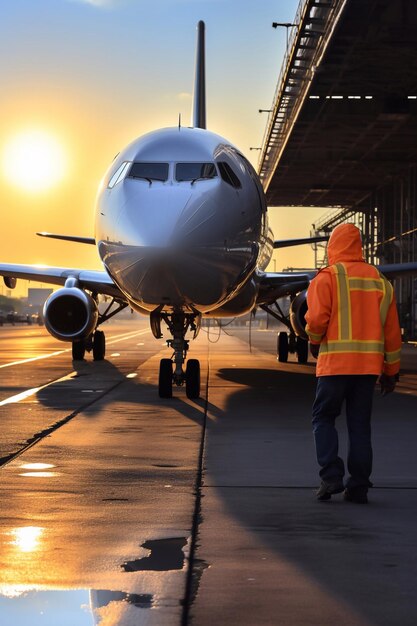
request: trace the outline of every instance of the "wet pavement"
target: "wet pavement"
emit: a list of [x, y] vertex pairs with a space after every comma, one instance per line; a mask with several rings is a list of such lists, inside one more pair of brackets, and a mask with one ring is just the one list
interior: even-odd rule
[[[191, 356], [202, 361], [203, 397], [198, 401], [187, 400], [184, 390], [175, 391], [173, 400], [159, 400], [156, 389], [159, 359], [170, 354], [161, 341], [153, 339], [144, 320], [135, 317], [136, 324], [108, 324], [108, 360], [94, 364], [90, 358], [74, 367], [66, 345], [49, 338], [43, 329], [0, 328], [0, 476], [0, 623], [14, 626], [153, 625], [257, 624], [310, 625], [411, 625], [417, 623], [416, 587], [417, 573], [415, 523], [417, 512], [417, 411], [417, 350], [405, 348], [404, 375], [398, 392], [384, 399], [376, 394], [373, 427], [375, 463], [369, 506], [346, 504], [340, 495], [325, 503], [317, 503], [312, 493], [318, 482], [310, 426], [310, 409], [315, 386], [314, 365], [278, 364], [273, 353], [277, 335], [272, 331], [252, 328], [252, 348], [249, 352], [247, 329], [228, 328], [216, 344], [217, 331], [203, 332], [191, 346]], [[342, 451], [347, 439], [340, 418]]]

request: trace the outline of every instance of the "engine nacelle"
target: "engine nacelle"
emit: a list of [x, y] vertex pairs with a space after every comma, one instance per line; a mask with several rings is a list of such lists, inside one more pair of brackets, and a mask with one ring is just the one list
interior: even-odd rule
[[257, 289], [255, 281], [251, 280], [246, 283], [243, 289], [240, 290], [239, 294], [234, 297], [225, 304], [218, 308], [204, 314], [204, 318], [210, 318], [237, 317], [245, 314], [252, 310], [255, 305], [257, 296]]
[[308, 340], [308, 336], [305, 330], [306, 323], [305, 316], [308, 308], [307, 305], [307, 290], [304, 290], [298, 294], [293, 300], [290, 307], [290, 321], [293, 329], [297, 336]]
[[64, 341], [78, 341], [86, 338], [96, 329], [98, 318], [98, 308], [94, 299], [80, 288], [76, 287], [65, 287], [51, 294], [45, 303], [43, 311], [44, 323], [49, 333], [59, 340]]

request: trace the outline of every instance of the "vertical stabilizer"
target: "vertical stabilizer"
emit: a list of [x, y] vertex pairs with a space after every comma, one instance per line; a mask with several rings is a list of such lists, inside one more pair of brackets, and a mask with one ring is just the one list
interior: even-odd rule
[[197, 27], [197, 45], [196, 56], [195, 79], [194, 89], [193, 112], [193, 127], [206, 129], [206, 100], [205, 77], [205, 24], [203, 21], [199, 21]]

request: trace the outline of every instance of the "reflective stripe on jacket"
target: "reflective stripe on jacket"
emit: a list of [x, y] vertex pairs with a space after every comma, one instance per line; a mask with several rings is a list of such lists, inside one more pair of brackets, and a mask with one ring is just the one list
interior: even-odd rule
[[[345, 224], [336, 228], [330, 239], [328, 250], [329, 259], [333, 264], [319, 272], [309, 287], [307, 297], [308, 310], [306, 316], [307, 325], [306, 330], [312, 343], [321, 343], [317, 366], [317, 376], [345, 374], [380, 374], [384, 371], [387, 375], [395, 375], [399, 370], [400, 362], [401, 336], [393, 288], [387, 279], [379, 273], [375, 267], [363, 261], [361, 243], [359, 230], [351, 224]], [[337, 235], [332, 246], [333, 235]]]

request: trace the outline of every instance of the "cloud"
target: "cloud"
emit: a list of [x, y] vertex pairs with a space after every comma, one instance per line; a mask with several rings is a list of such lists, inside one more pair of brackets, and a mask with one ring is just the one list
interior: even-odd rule
[[117, 5], [121, 1], [119, 0], [69, 0], [69, 1], [82, 3], [87, 4], [98, 7], [99, 8], [105, 8]]
[[192, 99], [192, 94], [188, 92], [181, 92], [177, 94], [177, 99], [181, 101], [188, 101]]

